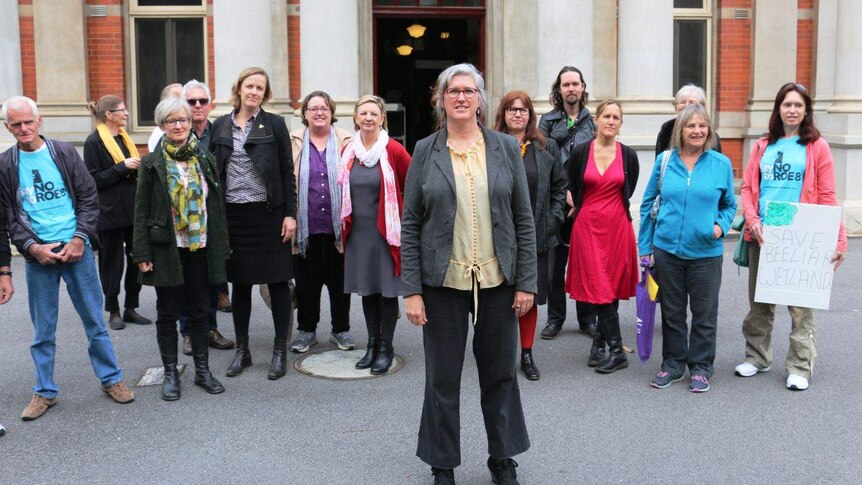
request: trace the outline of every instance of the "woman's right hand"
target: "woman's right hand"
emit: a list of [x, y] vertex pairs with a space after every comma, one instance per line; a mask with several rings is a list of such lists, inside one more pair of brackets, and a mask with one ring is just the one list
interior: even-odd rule
[[418, 295], [412, 295], [404, 298], [407, 318], [413, 325], [422, 326], [427, 323], [427, 319], [425, 311], [424, 301], [422, 295], [416, 294]]
[[152, 271], [153, 267], [153, 263], [150, 261], [146, 261], [148, 262], [142, 262], [138, 263], [138, 267], [140, 271], [140, 272], [145, 273]]
[[646, 267], [652, 267], [654, 266], [654, 262], [653, 255], [651, 254], [646, 254], [641, 256], [640, 261], [641, 266]]
[[136, 158], [132, 157], [133, 158], [128, 158], [123, 161], [127, 169], [133, 170], [137, 170], [139, 168], [140, 164], [140, 158]]
[[750, 236], [760, 245], [765, 244], [765, 239], [763, 233], [763, 226], [761, 222], [757, 222], [750, 226], [749, 231]]

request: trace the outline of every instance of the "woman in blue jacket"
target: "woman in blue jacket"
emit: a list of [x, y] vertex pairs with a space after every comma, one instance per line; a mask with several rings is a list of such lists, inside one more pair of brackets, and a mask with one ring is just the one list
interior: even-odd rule
[[[661, 297], [663, 346], [661, 371], [651, 382], [652, 387], [662, 389], [683, 378], [687, 365], [691, 377], [689, 389], [693, 392], [708, 392], [715, 357], [718, 301], [721, 278], [723, 246], [722, 239], [729, 229], [736, 210], [733, 188], [733, 174], [730, 159], [712, 149], [716, 138], [707, 112], [703, 106], [695, 103], [683, 109], [673, 130], [670, 153], [658, 155], [641, 204], [641, 221], [639, 237], [639, 254], [654, 263]], [[687, 325], [687, 300], [692, 314], [690, 338]], [[660, 206], [656, 215], [652, 210], [654, 202], [660, 194]]]

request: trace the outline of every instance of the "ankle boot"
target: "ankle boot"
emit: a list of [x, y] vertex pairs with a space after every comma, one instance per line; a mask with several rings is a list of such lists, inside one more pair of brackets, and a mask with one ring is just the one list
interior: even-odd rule
[[597, 325], [596, 332], [589, 355], [587, 365], [590, 367], [596, 367], [605, 360], [605, 341], [601, 326]]
[[367, 349], [365, 355], [356, 363], [355, 368], [358, 369], [367, 369], [371, 368], [374, 361], [378, 353], [378, 339], [373, 337], [369, 337], [367, 345]]
[[521, 362], [520, 366], [525, 375], [528, 380], [539, 380], [540, 376], [539, 370], [536, 366], [532, 353], [532, 349], [522, 349], [521, 354]]
[[205, 333], [200, 334], [194, 333], [191, 338], [192, 342], [193, 358], [195, 369], [195, 385], [201, 387], [207, 392], [211, 394], [218, 394], [224, 392], [225, 388], [211, 373], [208, 364], [209, 334]]
[[233, 361], [229, 366], [226, 372], [226, 376], [231, 377], [237, 376], [241, 374], [245, 368], [252, 366], [252, 360], [248, 343], [248, 336], [242, 337], [238, 336], [236, 344], [236, 353]]
[[286, 349], [287, 343], [286, 339], [281, 339], [278, 338], [274, 339], [272, 359], [267, 378], [271, 380], [275, 380], [283, 377], [286, 373]]
[[609, 348], [609, 352], [607, 357], [595, 370], [599, 373], [607, 374], [628, 367], [628, 362], [623, 347], [619, 324], [619, 318], [617, 316], [600, 321], [604, 335], [605, 334]]
[[158, 343], [164, 368], [164, 377], [162, 387], [162, 400], [171, 401], [180, 399], [180, 384], [179, 373], [177, 368], [178, 358], [177, 339], [160, 339]]
[[373, 375], [379, 375], [386, 374], [391, 366], [394, 356], [394, 349], [390, 341], [381, 340], [378, 345], [378, 352], [372, 364], [370, 373]]

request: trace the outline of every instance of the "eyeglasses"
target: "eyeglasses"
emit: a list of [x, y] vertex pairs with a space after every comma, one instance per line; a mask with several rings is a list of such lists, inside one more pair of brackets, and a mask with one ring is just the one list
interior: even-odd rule
[[519, 114], [523, 116], [526, 116], [529, 112], [530, 111], [526, 108], [516, 108], [510, 107], [505, 110], [508, 115], [510, 115], [514, 116]]
[[804, 94], [808, 94], [808, 90], [807, 89], [804, 85], [797, 83], [793, 82], [789, 82], [784, 85], [779, 90], [783, 90], [788, 87], [792, 87], [796, 90]]
[[168, 119], [164, 121], [164, 125], [167, 126], [181, 126], [185, 125], [189, 122], [189, 118], [179, 118], [177, 119]]
[[119, 112], [128, 113], [128, 109], [124, 107], [124, 108], [113, 109], [111, 110], [107, 110], [107, 112], [114, 113]]
[[195, 106], [199, 104], [202, 107], [207, 106], [209, 102], [209, 99], [205, 98], [189, 98], [191, 99], [186, 99], [186, 100], [190, 106]]
[[305, 111], [320, 114], [329, 112], [331, 110], [327, 107], [308, 107]]
[[479, 91], [473, 88], [461, 89], [452, 88], [445, 91], [447, 96], [451, 99], [458, 99], [462, 93], [466, 99], [473, 99]]

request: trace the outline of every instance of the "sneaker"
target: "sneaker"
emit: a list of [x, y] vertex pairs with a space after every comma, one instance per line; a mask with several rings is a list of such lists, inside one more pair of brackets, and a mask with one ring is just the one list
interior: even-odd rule
[[435, 477], [434, 482], [435, 485], [455, 485], [454, 474], [454, 469], [443, 469], [432, 467], [432, 474]]
[[55, 397], [50, 399], [37, 394], [34, 394], [28, 406], [24, 410], [21, 415], [22, 420], [27, 421], [35, 420], [44, 414], [48, 409], [56, 404], [57, 400]]
[[660, 389], [664, 389], [670, 386], [672, 383], [681, 381], [684, 377], [684, 375], [677, 376], [673, 376], [666, 372], [661, 370], [653, 379], [650, 384], [653, 388]]
[[691, 378], [689, 387], [691, 392], [698, 393], [702, 393], [706, 392], [710, 390], [710, 386], [708, 381], [705, 376], [697, 375], [692, 375]]
[[291, 351], [295, 353], [306, 353], [310, 348], [318, 343], [315, 332], [309, 332], [298, 330], [298, 336], [291, 344]]
[[349, 332], [345, 331], [345, 332], [332, 333], [329, 339], [329, 342], [337, 345], [338, 349], [343, 351], [354, 350], [356, 346], [355, 342]]
[[187, 335], [183, 337], [182, 342], [182, 350], [183, 354], [188, 356], [192, 355], [192, 352], [191, 339], [190, 335]]
[[802, 391], [807, 389], [809, 385], [808, 381], [805, 377], [795, 374], [789, 374], [787, 378], [786, 385], [787, 389], [792, 390], [798, 391]]
[[744, 362], [735, 368], [735, 375], [742, 377], [750, 377], [755, 375], [758, 373], [770, 372], [771, 368], [770, 366], [759, 368], [752, 364], [748, 362]]
[[6, 432], [6, 431], [5, 427], [1, 424], [0, 425], [0, 437], [2, 437]]
[[109, 395], [115, 402], [122, 404], [126, 404], [134, 401], [135, 397], [131, 390], [126, 385], [122, 380], [110, 386], [101, 386], [102, 391]]
[[209, 346], [214, 348], [223, 350], [235, 348], [235, 343], [232, 341], [226, 338], [216, 329], [212, 329], [209, 333]]
[[487, 463], [487, 465], [491, 473], [493, 483], [497, 484], [514, 485], [520, 485], [517, 479], [516, 469], [519, 465], [513, 459], [507, 458], [500, 460], [495, 459], [489, 456]]

